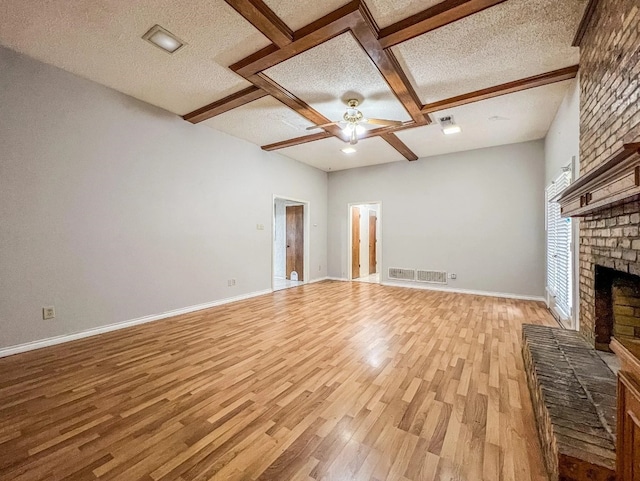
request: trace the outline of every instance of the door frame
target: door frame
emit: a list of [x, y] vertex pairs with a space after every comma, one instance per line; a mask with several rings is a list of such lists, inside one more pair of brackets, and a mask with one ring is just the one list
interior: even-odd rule
[[275, 222], [275, 202], [277, 199], [292, 202], [303, 205], [303, 259], [304, 279], [301, 284], [308, 284], [311, 276], [310, 265], [310, 214], [311, 204], [309, 201], [295, 198], [290, 196], [284, 195], [273, 194], [271, 205], [271, 227], [271, 290], [274, 291], [275, 263], [275, 232], [276, 227]]
[[352, 264], [352, 207], [366, 205], [378, 205], [378, 227], [376, 234], [378, 244], [377, 245], [377, 253], [379, 257], [379, 261], [377, 264], [377, 270], [380, 275], [380, 283], [383, 283], [383, 252], [382, 247], [383, 229], [382, 225], [383, 205], [382, 201], [363, 201], [359, 202], [351, 202], [347, 204], [347, 235], [347, 280], [353, 281]]

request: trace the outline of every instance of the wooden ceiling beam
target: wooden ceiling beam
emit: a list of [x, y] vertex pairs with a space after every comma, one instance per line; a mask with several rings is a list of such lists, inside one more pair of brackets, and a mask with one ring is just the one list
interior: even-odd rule
[[245, 78], [250, 77], [321, 44], [343, 33], [347, 32], [360, 16], [359, 10], [360, 0], [355, 0], [298, 31], [293, 34], [293, 42], [280, 48], [272, 45], [261, 50], [230, 66], [231, 70]]
[[516, 92], [546, 85], [570, 79], [575, 78], [579, 69], [578, 65], [569, 67], [538, 75], [480, 90], [424, 105], [422, 109], [422, 113], [426, 114], [500, 96]]
[[584, 36], [586, 34], [589, 23], [595, 12], [599, 0], [589, 0], [584, 12], [580, 23], [572, 44], [573, 47], [580, 47]]
[[[265, 150], [276, 150], [294, 145], [311, 142], [333, 136], [331, 133], [323, 131], [319, 133], [300, 137], [271, 144], [261, 147]], [[376, 137], [416, 127], [418, 126], [415, 122], [410, 121], [400, 126], [392, 126], [366, 130], [363, 134], [359, 135], [359, 140], [363, 140], [369, 138]]]
[[261, 148], [266, 151], [272, 151], [289, 147], [303, 144], [332, 137], [333, 136], [330, 132], [322, 131], [318, 133], [305, 136], [299, 137], [262, 146]]
[[261, 0], [224, 0], [234, 9], [254, 26], [274, 44], [281, 48], [289, 44], [293, 41], [293, 31]]
[[418, 156], [403, 142], [393, 133], [380, 134], [380, 137], [388, 143], [405, 157], [408, 161], [414, 161], [418, 159]]
[[503, 2], [507, 0], [446, 0], [430, 8], [391, 25], [381, 29], [379, 33], [379, 39], [381, 47], [386, 49], [428, 32], [444, 26]]
[[380, 136], [384, 134], [393, 133], [417, 127], [426, 124], [418, 124], [414, 121], [405, 122], [402, 126], [392, 126], [366, 130], [367, 131], [359, 136], [359, 139], [363, 139]]
[[[462, 95], [434, 103], [425, 105], [421, 111], [425, 114], [491, 98], [570, 79], [575, 77], [578, 71], [578, 66], [573, 66], [527, 78]], [[368, 130], [360, 136], [360, 140], [380, 136], [411, 161], [415, 156], [397, 136], [390, 134], [424, 125], [411, 121], [405, 123], [401, 126], [386, 127]], [[287, 141], [280, 142], [263, 147], [266, 150], [274, 150], [326, 138], [331, 134], [324, 132], [322, 133], [301, 137]]]
[[[333, 121], [325, 117], [306, 103], [289, 92], [263, 73], [258, 73], [248, 78], [249, 81], [281, 102], [309, 121], [318, 125], [332, 122]], [[338, 125], [333, 125], [324, 128], [324, 130], [344, 141], [348, 140]]]
[[195, 124], [211, 118], [215, 116], [236, 108], [268, 95], [265, 91], [254, 86], [252, 86], [198, 109], [183, 116], [183, 119]]
[[361, 12], [361, 17], [351, 28], [352, 34], [375, 65], [391, 89], [415, 123], [428, 125], [429, 121], [421, 111], [422, 104], [397, 60], [391, 51], [385, 51], [382, 47], [375, 32], [375, 23], [369, 13], [364, 8]]

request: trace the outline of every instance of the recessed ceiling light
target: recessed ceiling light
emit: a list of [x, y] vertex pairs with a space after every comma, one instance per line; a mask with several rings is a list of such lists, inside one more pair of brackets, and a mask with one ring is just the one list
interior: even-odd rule
[[439, 119], [443, 133], [446, 135], [450, 135], [455, 134], [461, 132], [461, 127], [455, 123], [452, 116], [446, 116], [448, 117], [443, 117]]
[[355, 148], [351, 147], [348, 147], [341, 149], [341, 151], [346, 154], [352, 154], [356, 152], [357, 151]]
[[141, 37], [147, 41], [168, 53], [174, 53], [184, 46], [184, 42], [180, 40], [174, 35], [159, 25], [155, 25]]
[[449, 125], [451, 126], [443, 127], [443, 129], [442, 129], [444, 134], [447, 135], [455, 134], [461, 132], [461, 130], [460, 126], [456, 125]]

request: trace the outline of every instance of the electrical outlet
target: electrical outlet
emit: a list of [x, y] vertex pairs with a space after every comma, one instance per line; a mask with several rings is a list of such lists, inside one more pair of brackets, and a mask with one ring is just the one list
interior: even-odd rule
[[256, 226], [257, 230], [264, 230], [264, 224], [257, 224]]
[[42, 314], [43, 320], [47, 320], [55, 318], [55, 308], [52, 306], [48, 307], [43, 307], [42, 312]]
[[449, 275], [450, 279], [454, 280], [457, 279], [457, 274], [453, 273], [452, 273], [450, 274]]
[[321, 271], [322, 269], [321, 265], [318, 266], [318, 271]]
[[228, 286], [231, 287], [236, 285], [236, 279], [229, 279], [228, 282]]

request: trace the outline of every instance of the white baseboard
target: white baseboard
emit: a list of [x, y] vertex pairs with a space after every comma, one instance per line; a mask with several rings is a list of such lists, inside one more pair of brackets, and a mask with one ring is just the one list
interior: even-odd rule
[[323, 277], [321, 278], [313, 279], [308, 282], [310, 284], [311, 284], [328, 280], [331, 279], [328, 277]]
[[[241, 295], [160, 313], [98, 327], [84, 331], [49, 338], [8, 347], [0, 348], [0, 358], [84, 338], [146, 323], [210, 308], [263, 295], [273, 293], [272, 288]], [[395, 282], [382, 282], [384, 286], [440, 291], [485, 296], [545, 302], [545, 298], [541, 296], [529, 296], [514, 294], [460, 289]], [[312, 280], [308, 284], [329, 280], [345, 282], [349, 279], [330, 276]]]
[[150, 322], [177, 316], [234, 302], [272, 293], [272, 289], [267, 289], [241, 295], [183, 308], [173, 310], [158, 314], [151, 315], [98, 327], [80, 332], [48, 338], [8, 347], [0, 348], [0, 358], [16, 354], [59, 344], [105, 333]]
[[407, 288], [427, 290], [447, 292], [483, 296], [504, 298], [522, 300], [545, 302], [545, 298], [541, 296], [532, 296], [508, 293], [472, 290], [428, 285], [403, 283], [399, 282], [383, 282], [381, 285], [395, 287], [403, 287]]

